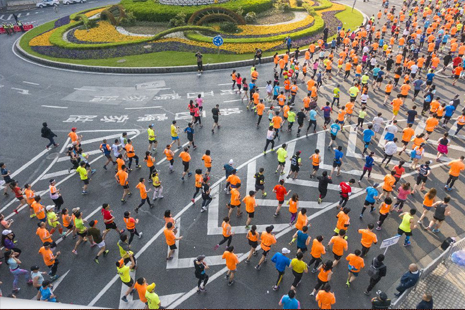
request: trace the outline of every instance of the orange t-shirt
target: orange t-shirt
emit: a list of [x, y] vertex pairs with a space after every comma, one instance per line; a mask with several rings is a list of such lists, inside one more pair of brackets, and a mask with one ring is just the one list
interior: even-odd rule
[[411, 88], [411, 86], [407, 84], [403, 84], [401, 87], [401, 94], [406, 96]]
[[259, 234], [257, 233], [255, 233], [255, 235], [251, 233], [253, 232], [249, 231], [247, 234], [247, 239], [253, 242], [258, 242], [258, 240]]
[[78, 136], [75, 132], [71, 131], [68, 135], [70, 138], [72, 142], [76, 142], [78, 140]]
[[340, 211], [337, 216], [338, 220], [336, 226], [336, 228], [341, 229], [346, 229], [346, 224], [349, 224], [349, 220], [350, 220], [349, 216], [342, 211]]
[[37, 219], [44, 219], [46, 217], [45, 212], [45, 210], [43, 206], [39, 203], [35, 201], [32, 203], [32, 207], [36, 215]]
[[393, 88], [393, 84], [387, 84], [385, 88], [385, 92], [390, 93], [391, 93]]
[[240, 193], [236, 188], [232, 188], [230, 192], [231, 196], [230, 204], [234, 206], [236, 206], [240, 205]]
[[295, 226], [298, 230], [302, 230], [304, 226], [306, 226], [308, 223], [308, 217], [300, 212], [298, 214], [297, 220]]
[[190, 162], [191, 158], [190, 154], [184, 151], [182, 152], [181, 152], [179, 156], [182, 160], [184, 162]]
[[175, 237], [175, 235], [172, 229], [165, 228], [164, 231], [164, 233], [167, 245], [170, 246], [174, 245], [176, 240]]
[[346, 109], [347, 110], [345, 110], [347, 114], [352, 114], [353, 112], [354, 104], [353, 102], [349, 102], [345, 105]]
[[380, 214], [381, 214], [385, 215], [389, 213], [391, 208], [391, 205], [387, 204], [384, 201], [380, 206], [380, 212], [379, 210]]
[[383, 187], [382, 188], [387, 191], [392, 191], [392, 187], [394, 184], [396, 180], [395, 181], [395, 177], [389, 174], [385, 176], [383, 181], [384, 181]]
[[455, 160], [448, 163], [448, 166], [450, 166], [449, 174], [457, 177], [459, 176], [461, 171], [465, 169], [465, 164], [459, 160]]
[[263, 115], [263, 113], [265, 109], [265, 105], [262, 103], [258, 103], [256, 107], [257, 115]]
[[226, 180], [227, 183], [228, 181], [231, 185], [235, 186], [242, 181], [240, 179], [237, 175], [233, 174], [231, 174]]
[[399, 111], [401, 106], [402, 104], [403, 106], [403, 103], [401, 99], [397, 98], [395, 98], [392, 102], [394, 112], [395, 111]]
[[354, 255], [356, 254], [349, 254], [346, 258], [346, 259], [349, 263], [349, 265], [356, 269], [353, 269], [351, 270], [352, 272], [357, 273], [365, 266], [364, 263], [364, 259], [359, 256]]
[[371, 247], [373, 243], [377, 243], [378, 242], [376, 234], [371, 231], [370, 231], [367, 229], [359, 229], [358, 232], [362, 235], [361, 239], [361, 243], [364, 247], [369, 248]]
[[337, 120], [341, 122], [344, 121], [344, 118], [347, 112], [345, 110], [341, 110], [338, 112], [338, 116]]
[[347, 241], [339, 236], [333, 236], [330, 241], [330, 244], [333, 244], [333, 250], [332, 248], [333, 253], [339, 256], [342, 256], [344, 252], [344, 250], [347, 250], [348, 246], [348, 245]]
[[336, 301], [334, 293], [323, 291], [325, 290], [321, 290], [317, 293], [316, 300], [317, 302], [318, 300], [318, 305], [320, 309], [331, 309], [332, 303], [333, 305]]
[[128, 180], [127, 182], [128, 177], [128, 173], [126, 171], [120, 170], [117, 173], [117, 174], [119, 181], [120, 185], [124, 186], [128, 184]]
[[44, 262], [47, 266], [51, 266], [55, 263], [55, 259], [52, 251], [50, 250], [52, 249], [44, 249], [46, 248], [42, 246], [38, 252], [38, 253], [42, 255]]
[[239, 262], [238, 258], [237, 257], [234, 253], [227, 251], [225, 251], [222, 256], [222, 258], [226, 260], [226, 265], [229, 270], [236, 270], [236, 266]]
[[270, 234], [265, 231], [261, 233], [261, 247], [264, 251], [268, 251], [270, 250], [272, 245], [275, 244], [276, 244], [277, 241], [274, 235]]
[[275, 129], [279, 129], [281, 126], [282, 118], [279, 116], [274, 116], [272, 119], [273, 124], [273, 128]]
[[48, 242], [52, 243], [53, 241], [49, 232], [46, 228], [42, 228], [38, 227], [36, 231], [36, 235], [38, 235], [43, 243]]
[[145, 161], [146, 161], [147, 167], [149, 167], [149, 168], [154, 166], [155, 160], [152, 156], [149, 155]]
[[136, 186], [136, 188], [138, 188], [140, 192], [140, 195], [141, 199], [146, 199], [147, 197], [147, 192], [145, 184], [144, 184], [140, 182]]
[[[166, 149], [165, 148], [164, 153], [166, 157], [167, 161], [169, 161], [173, 159], [173, 157], [169, 149]], [[124, 164], [124, 161], [123, 162]]]
[[253, 213], [255, 210], [255, 198], [248, 195], [242, 200], [245, 204], [246, 212], [251, 213]]
[[326, 253], [324, 245], [316, 239], [314, 239], [313, 242], [310, 254], [315, 258], [319, 258]]
[[429, 194], [425, 194], [423, 204], [424, 206], [431, 207], [433, 205], [435, 198], [434, 196], [431, 200], [428, 195]]
[[200, 188], [202, 185], [203, 178], [201, 174], [196, 174], [195, 177], [195, 186], [196, 188]]
[[204, 154], [202, 157], [202, 159], [204, 162], [206, 168], [210, 168], [212, 165], [212, 161], [211, 156]]
[[147, 301], [147, 299], [145, 297], [146, 292], [147, 288], [147, 283], [145, 283], [141, 285], [136, 282], [134, 287], [137, 291], [139, 296], [140, 301], [144, 303], [148, 302]]
[[425, 130], [430, 132], [433, 131], [438, 124], [439, 123], [438, 119], [434, 117], [431, 117], [427, 119], [426, 122]]
[[292, 213], [297, 213], [297, 204], [298, 202], [291, 199], [289, 201], [289, 212]]
[[410, 127], [408, 127], [403, 130], [402, 141], [409, 142], [414, 135], [415, 133], [414, 129]]
[[126, 144], [125, 148], [127, 153], [127, 155], [130, 159], [131, 158], [135, 156], [134, 147], [130, 144]]

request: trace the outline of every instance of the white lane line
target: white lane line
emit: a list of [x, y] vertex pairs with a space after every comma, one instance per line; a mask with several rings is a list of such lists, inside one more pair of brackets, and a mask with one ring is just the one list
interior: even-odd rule
[[40, 84], [32, 82], [24, 81], [23, 82], [23, 83], [33, 85], [40, 85]]
[[47, 108], [63, 109], [68, 109], [68, 107], [58, 106], [42, 105], [40, 106]]
[[234, 99], [236, 100], [231, 100], [223, 101], [223, 103], [235, 102], [240, 101], [242, 100], [240, 99]]
[[231, 85], [232, 85], [232, 81], [231, 83], [226, 83], [218, 84], [218, 86]]
[[348, 144], [347, 149], [346, 156], [351, 157], [355, 157], [356, 151], [357, 134], [357, 130], [356, 128], [351, 126], [349, 132]]
[[154, 109], [163, 108], [160, 106], [153, 106], [151, 107], [138, 107], [124, 108], [127, 110], [135, 110], [150, 109]]
[[10, 176], [13, 178], [20, 173], [30, 166], [41, 157], [45, 154], [48, 153], [49, 150], [45, 149], [34, 157], [28, 162], [20, 168], [13, 172]]
[[247, 165], [247, 178], [246, 189], [246, 193], [248, 193], [253, 190], [254, 192], [255, 188], [255, 181], [254, 176], [256, 172], [256, 161], [253, 161]]
[[286, 149], [288, 153], [287, 152], [287, 157], [285, 160], [286, 164], [283, 170], [283, 175], [278, 176], [278, 179], [285, 179], [285, 175], [286, 176], [289, 174], [290, 170], [290, 165], [291, 167], [289, 160], [294, 154], [295, 153], [296, 141], [294, 141], [287, 144], [287, 148]]

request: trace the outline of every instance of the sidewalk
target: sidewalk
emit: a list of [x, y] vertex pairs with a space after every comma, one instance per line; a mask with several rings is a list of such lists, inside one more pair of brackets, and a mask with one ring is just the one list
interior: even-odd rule
[[399, 309], [415, 309], [417, 304], [422, 300], [422, 297], [425, 292], [432, 294], [433, 298], [433, 305], [434, 309], [465, 309], [465, 267], [459, 265], [449, 261], [446, 266], [440, 263], [436, 269], [418, 283], [416, 290], [410, 292], [410, 293], [398, 306]]

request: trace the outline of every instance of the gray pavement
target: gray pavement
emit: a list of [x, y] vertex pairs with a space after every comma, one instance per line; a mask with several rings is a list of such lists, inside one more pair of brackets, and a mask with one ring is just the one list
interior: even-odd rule
[[[240, 194], [244, 195], [251, 181], [249, 174], [264, 166], [268, 198], [260, 202], [253, 224], [264, 226], [274, 223], [279, 239], [271, 254], [288, 245], [294, 230], [287, 225], [290, 216], [285, 208], [279, 218], [273, 217], [276, 200], [271, 190], [279, 179], [274, 173], [277, 163], [275, 154], [262, 155], [266, 132], [265, 119], [259, 129], [255, 128], [256, 116], [246, 110], [238, 95], [230, 93], [230, 71], [205, 72], [200, 78], [195, 74], [133, 75], [106, 75], [72, 72], [41, 67], [19, 59], [10, 51], [14, 38], [3, 36], [0, 51], [3, 60], [0, 72], [0, 97], [5, 104], [0, 105], [0, 134], [3, 146], [0, 150], [0, 160], [6, 162], [10, 171], [21, 171], [14, 177], [22, 184], [32, 182], [35, 191], [46, 191], [49, 177], [58, 180], [68, 210], [79, 206], [88, 220], [99, 219], [99, 228], [103, 229], [99, 206], [107, 201], [113, 207], [118, 227], [123, 227], [122, 214], [138, 205], [138, 193], [134, 188], [139, 177], [147, 177], [148, 171], [144, 164], [142, 169], [131, 172], [130, 185], [134, 194], [124, 206], [119, 202], [122, 192], [114, 183], [113, 172], [102, 170], [104, 160], [97, 151], [101, 139], [127, 131], [134, 139], [135, 152], [141, 157], [147, 148], [147, 125], [154, 122], [159, 145], [155, 157], [164, 187], [164, 200], [155, 202], [155, 209], [143, 208], [140, 212], [138, 230], [144, 232], [143, 238], [134, 240], [131, 247], [138, 256], [138, 269], [133, 278], [144, 277], [150, 282], [154, 281], [164, 306], [183, 308], [275, 308], [282, 294], [286, 293], [292, 282], [291, 272], [287, 271], [279, 292], [270, 290], [278, 274], [270, 261], [259, 272], [242, 262], [238, 268], [236, 285], [228, 287], [224, 279], [225, 266], [218, 257], [223, 252], [212, 248], [221, 239], [220, 222], [227, 213], [225, 206], [229, 199], [222, 191], [224, 184], [222, 166], [232, 158], [244, 185]], [[62, 279], [55, 291], [61, 302], [104, 307], [141, 308], [138, 299], [127, 304], [120, 302], [122, 286], [114, 267], [118, 254], [116, 233], [110, 231], [106, 241], [111, 253], [97, 265], [92, 260], [96, 250], [82, 244], [76, 257], [71, 251], [75, 243], [70, 237], [59, 243], [58, 248], [62, 253], [59, 270]], [[194, 207], [190, 203], [194, 190], [193, 179], [180, 182], [181, 168], [179, 159], [175, 156], [175, 173], [169, 175], [167, 163], [160, 151], [170, 141], [169, 124], [176, 118], [181, 128], [187, 126], [187, 102], [202, 91], [204, 96], [204, 128], [196, 128], [197, 150], [192, 152], [192, 169], [204, 167], [200, 159], [206, 149], [212, 150], [213, 164], [211, 183], [218, 192], [208, 212], [200, 213], [198, 201]], [[338, 188], [330, 189], [324, 205], [317, 205], [317, 184], [308, 178], [311, 168], [308, 158], [317, 147], [325, 151], [323, 171], [332, 164], [333, 153], [325, 148], [330, 139], [328, 134], [322, 130], [322, 117], [318, 115], [317, 133], [296, 138], [296, 127], [291, 133], [283, 132], [278, 143], [288, 142], [291, 149], [302, 151], [303, 165], [297, 181], [286, 182], [286, 187], [299, 194], [302, 206], [308, 206], [311, 226], [309, 233], [313, 238], [320, 234], [328, 241], [336, 221], [334, 204], [338, 199]], [[410, 262], [416, 262], [433, 252], [446, 237], [461, 235], [464, 231], [464, 202], [460, 192], [465, 189], [462, 176], [451, 193], [453, 210], [439, 234], [432, 234], [419, 229], [414, 232], [412, 247], [392, 246], [387, 253], [388, 275], [375, 288], [385, 290], [396, 283]], [[11, 196], [0, 200], [0, 212], [15, 219], [13, 226], [19, 248], [23, 250], [22, 267], [26, 269], [35, 264], [45, 268], [41, 258], [36, 252], [41, 245], [35, 232], [36, 220], [30, 220], [26, 209], [14, 216], [12, 211], [17, 203]], [[82, 196], [78, 177], [65, 171], [70, 167], [62, 148], [71, 127], [77, 127], [83, 136], [83, 149], [91, 154], [90, 159], [98, 170], [92, 177], [88, 196]], [[369, 282], [364, 271], [350, 289], [346, 289], [347, 265], [342, 263], [336, 267], [332, 283], [337, 301], [334, 308], [370, 308], [370, 298], [362, 294]], [[352, 222], [348, 232], [350, 253], [360, 247], [357, 229], [377, 220], [377, 215], [366, 214], [362, 221], [357, 218], [364, 200], [363, 189], [384, 176], [389, 171], [376, 165], [372, 181], [364, 180], [350, 200]], [[359, 174], [364, 162], [360, 155], [363, 148], [361, 137], [347, 128], [336, 142], [344, 148], [345, 158], [342, 176], [333, 178], [336, 185]], [[179, 244], [178, 258], [166, 265], [166, 245], [161, 230], [164, 224], [163, 213], [168, 208], [176, 217], [183, 239]], [[208, 271], [211, 278], [207, 294], [197, 295], [192, 259], [200, 254], [205, 254], [211, 267]], [[297, 290], [297, 297], [306, 309], [318, 306], [308, 295], [316, 282], [316, 274], [307, 274]], [[232, 219], [236, 253], [246, 253], [249, 249], [245, 236], [245, 216]], [[334, 83], [341, 83], [341, 103], [347, 102], [349, 84], [339, 77], [323, 85], [319, 106], [331, 99]], [[437, 187], [441, 199], [445, 194], [442, 189], [447, 176], [446, 166], [435, 163], [433, 173], [426, 188]], [[457, 92], [463, 92], [463, 80], [454, 88], [448, 78], [438, 77], [438, 95], [446, 102]], [[44, 120], [58, 136], [59, 148], [44, 152], [45, 141], [40, 136], [40, 127]], [[370, 93], [368, 121], [380, 110], [385, 118], [391, 117], [391, 110], [381, 104], [385, 96]], [[394, 236], [400, 220], [392, 213], [377, 236], [381, 240]], [[221, 129], [212, 136], [210, 129], [212, 125], [210, 110], [217, 103], [224, 114], [220, 117]], [[0, 269], [0, 277], [4, 296], [11, 290], [12, 278], [4, 264]], [[258, 66], [260, 74], [259, 86], [263, 97], [265, 81], [272, 78], [272, 65]], [[452, 137], [454, 147], [445, 161], [459, 157], [464, 152], [463, 139]], [[36, 291], [21, 282], [20, 298], [32, 298]], [[377, 4], [358, 2], [357, 6], [370, 14], [377, 11]], [[421, 208], [421, 198], [417, 195], [408, 201], [408, 207]], [[376, 246], [369, 252], [366, 263], [383, 251]], [[438, 129], [430, 139], [435, 142], [446, 130]], [[399, 117], [399, 127], [403, 128], [406, 110], [401, 110]], [[435, 145], [428, 145], [426, 152], [435, 158]], [[410, 171], [404, 180], [413, 183], [416, 174]], [[238, 72], [248, 77], [249, 68], [238, 68]], [[305, 92], [299, 91], [297, 103], [299, 108]], [[382, 150], [374, 144], [371, 149], [382, 157]], [[55, 17], [51, 11], [44, 14], [43, 21]], [[52, 204], [50, 198], [44, 194], [44, 204]], [[69, 8], [80, 11], [84, 6], [76, 5]], [[180, 134], [182, 143], [186, 142], [185, 134]], [[407, 107], [413, 105], [409, 97]], [[291, 246], [292, 257], [296, 246]]]

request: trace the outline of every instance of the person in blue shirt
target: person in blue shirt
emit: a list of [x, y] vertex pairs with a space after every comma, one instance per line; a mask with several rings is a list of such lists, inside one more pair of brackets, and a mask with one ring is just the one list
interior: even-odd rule
[[316, 119], [317, 114], [316, 110], [316, 106], [315, 108], [311, 109], [309, 113], [309, 124], [307, 128], [306, 135], [308, 135], [309, 130], [312, 125], [314, 126], [313, 131], [315, 134], [316, 132], [316, 124], [317, 126]]
[[453, 115], [455, 111], [456, 108], [455, 107], [453, 104], [453, 101], [451, 101], [444, 109], [444, 118], [442, 126], [444, 129], [446, 126], [446, 125], [449, 121]]
[[280, 91], [279, 82], [277, 82], [273, 89], [273, 100], [277, 100], [278, 95], [279, 97]]
[[321, 110], [323, 110], [324, 122], [324, 124], [323, 129], [325, 130], [327, 129], [327, 125], [331, 122], [331, 114], [332, 108], [330, 107], [330, 103], [328, 100], [326, 103], [326, 106], [322, 107]]
[[376, 133], [372, 130], [373, 126], [372, 124], [369, 124], [367, 129], [364, 130], [363, 133], [364, 148], [362, 154], [362, 155], [366, 153], [368, 147], [372, 139], [372, 138], [375, 134]]
[[374, 205], [376, 202], [377, 197], [378, 199], [379, 193], [377, 189], [376, 189], [379, 185], [379, 183], [375, 183], [372, 187], [367, 187], [366, 190], [366, 196], [363, 208], [362, 209], [360, 216], [360, 218], [363, 218], [363, 215], [368, 205], [369, 206], [370, 204], [371, 208], [370, 213], [374, 211]]
[[434, 72], [431, 68], [426, 76], [426, 82], [427, 88], [426, 86], [425, 92], [427, 92], [433, 83], [433, 78], [434, 80], [435, 74]]
[[289, 267], [291, 260], [287, 257], [285, 255], [290, 253], [290, 250], [286, 248], [283, 248], [282, 251], [275, 254], [274, 255], [271, 260], [275, 265], [276, 268], [278, 272], [278, 278], [276, 282], [276, 284], [273, 288], [274, 291], [278, 290], [284, 275], [286, 267]]
[[194, 135], [195, 131], [192, 123], [188, 123], [188, 127], [185, 128], [184, 131], [187, 135], [187, 139], [188, 139], [190, 146], [191, 144], [194, 150], [197, 148], [194, 141]]
[[365, 161], [366, 161], [364, 166], [362, 175], [361, 175], [359, 180], [358, 183], [360, 183], [367, 171], [368, 173], [368, 179], [369, 179], [371, 174], [372, 168], [374, 164], [374, 160], [373, 155], [374, 157], [374, 152], [370, 152], [370, 154], [366, 156]]
[[287, 295], [283, 295], [280, 301], [279, 300], [279, 305], [283, 307], [283, 309], [301, 309], [300, 302], [296, 299], [295, 298], [296, 293], [295, 290], [290, 290]]
[[41, 301], [56, 302], [57, 302], [56, 296], [53, 293], [51, 289], [51, 282], [48, 280], [44, 280], [40, 288], [39, 289], [39, 293], [37, 294]]
[[[309, 238], [308, 233], [307, 235], [308, 228], [307, 226], [303, 226], [302, 230], [298, 230], [294, 235], [292, 240], [297, 240], [297, 253], [300, 252], [305, 253], [308, 249], [307, 247], [309, 243], [311, 238]], [[292, 242], [291, 240], [291, 242], [290, 245]]]
[[332, 177], [332, 175], [335, 169], [337, 168], [337, 176], [340, 176], [340, 172], [342, 163], [342, 159], [344, 155], [344, 154], [342, 151], [342, 146], [338, 146], [338, 148], [334, 148], [335, 154], [334, 156], [333, 167], [331, 171], [330, 177]]
[[341, 128], [339, 124], [335, 123], [333, 123], [330, 127], [330, 132], [331, 140], [328, 146], [328, 150], [329, 148], [330, 150], [333, 143], [336, 139], [337, 133], [339, 132]]

